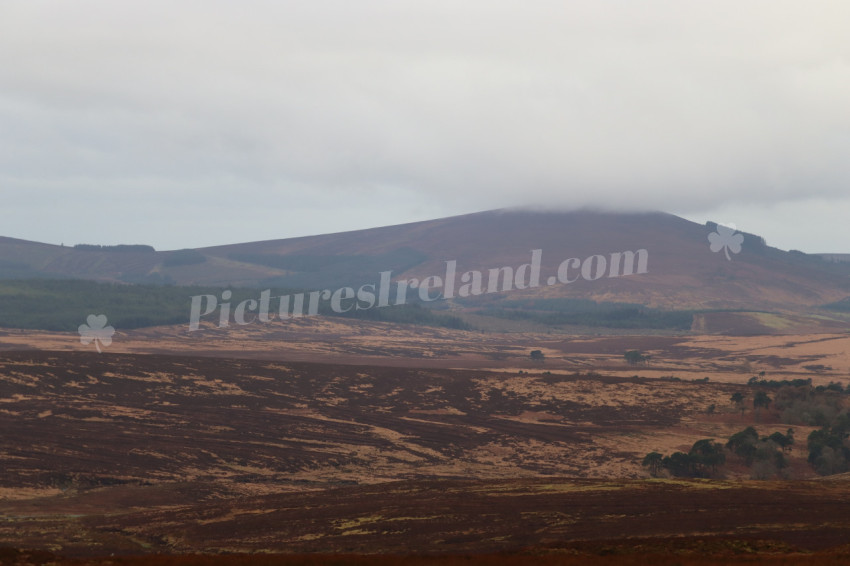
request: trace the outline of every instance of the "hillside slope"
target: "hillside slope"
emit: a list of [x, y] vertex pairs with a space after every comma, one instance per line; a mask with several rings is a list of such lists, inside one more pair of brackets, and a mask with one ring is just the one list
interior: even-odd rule
[[[226, 285], [324, 289], [378, 282], [380, 272], [391, 271], [393, 280], [437, 276], [445, 280], [447, 262], [455, 261], [458, 279], [468, 270], [481, 271], [485, 293], [464, 302], [485, 304], [496, 297], [486, 292], [488, 269], [507, 267], [516, 269], [532, 260], [532, 250], [540, 250], [540, 286], [511, 293], [510, 298], [575, 298], [632, 303], [669, 309], [805, 310], [850, 296], [850, 264], [827, 261], [820, 257], [768, 247], [760, 237], [746, 233], [740, 246], [712, 251], [708, 238], [718, 227], [700, 225], [666, 213], [538, 212], [510, 210], [484, 212], [429, 221], [348, 232], [169, 252], [88, 251], [0, 238], [0, 278], [67, 277], [126, 282], [164, 282], [182, 285]], [[646, 249], [646, 272], [610, 278], [612, 254]], [[559, 264], [574, 257], [562, 277], [571, 283], [557, 280]]]

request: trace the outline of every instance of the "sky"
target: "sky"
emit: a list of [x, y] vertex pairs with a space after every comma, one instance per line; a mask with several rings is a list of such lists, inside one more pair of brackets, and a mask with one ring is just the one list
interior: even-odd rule
[[145, 244], [171, 249], [291, 237], [402, 223], [506, 207], [564, 210], [586, 207], [625, 211], [664, 210], [701, 223], [712, 219], [764, 237], [771, 246], [813, 252], [850, 252], [850, 1], [626, 0], [537, 1], [469, 0], [414, 2], [396, 0], [219, 1], [0, 0], [0, 235], [52, 243]]

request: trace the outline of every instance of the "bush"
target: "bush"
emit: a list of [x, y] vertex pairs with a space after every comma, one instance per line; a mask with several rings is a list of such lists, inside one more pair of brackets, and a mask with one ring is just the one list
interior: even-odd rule
[[744, 460], [748, 466], [751, 465], [756, 452], [756, 444], [760, 438], [755, 428], [750, 426], [743, 430], [732, 435], [726, 443], [726, 448]]
[[826, 428], [814, 431], [809, 435], [807, 444], [809, 452], [808, 461], [820, 475], [829, 475], [847, 472], [850, 459], [850, 448], [846, 446], [847, 432]]
[[652, 356], [642, 354], [639, 350], [629, 350], [624, 353], [624, 357], [626, 361], [630, 364], [635, 364], [644, 362], [648, 360]]
[[[688, 453], [676, 452], [667, 457], [663, 457], [660, 465], [675, 477], [712, 477], [725, 462], [725, 456], [722, 445], [710, 439], [696, 441]], [[647, 461], [652, 462], [657, 458], [651, 453], [644, 458], [644, 465], [648, 466]]]
[[751, 478], [756, 479], [768, 479], [780, 474], [787, 465], [783, 452], [786, 447], [790, 447], [794, 443], [793, 434], [793, 429], [789, 429], [786, 436], [779, 432], [775, 432], [768, 437], [760, 438], [755, 428], [749, 427], [732, 435], [726, 444], [726, 448], [742, 459], [751, 469]]

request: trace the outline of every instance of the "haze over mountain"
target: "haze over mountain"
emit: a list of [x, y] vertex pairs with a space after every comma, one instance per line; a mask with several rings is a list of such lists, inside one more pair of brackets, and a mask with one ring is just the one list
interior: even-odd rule
[[[71, 248], [0, 237], [0, 278], [76, 278], [115, 282], [313, 289], [332, 289], [378, 282], [380, 272], [391, 271], [393, 280], [437, 276], [443, 278], [449, 261], [455, 261], [458, 276], [469, 270], [487, 271], [499, 267], [517, 268], [532, 261], [532, 250], [540, 250], [540, 283], [537, 287], [503, 293], [503, 297], [545, 299], [574, 298], [633, 303], [667, 309], [728, 309], [793, 311], [840, 301], [850, 294], [850, 265], [828, 258], [772, 248], [756, 235], [744, 234], [738, 250], [733, 243], [714, 252], [708, 237], [717, 230], [716, 224], [702, 225], [665, 213], [543, 212], [500, 210], [358, 231], [185, 250], [158, 252], [144, 246]], [[586, 270], [590, 277], [580, 277], [580, 265], [595, 255], [612, 264], [612, 254], [646, 250], [646, 272], [613, 278], [597, 257]], [[555, 280], [560, 263], [574, 257], [565, 276], [570, 283]], [[494, 296], [482, 295], [478, 300], [492, 300]]]

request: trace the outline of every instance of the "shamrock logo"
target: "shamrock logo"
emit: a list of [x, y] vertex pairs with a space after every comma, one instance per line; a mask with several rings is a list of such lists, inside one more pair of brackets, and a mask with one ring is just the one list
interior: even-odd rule
[[734, 225], [728, 226], [717, 224], [716, 231], [709, 234], [708, 239], [710, 243], [710, 248], [712, 252], [718, 252], [722, 249], [725, 253], [727, 260], [731, 260], [729, 253], [730, 249], [735, 254], [740, 253], [744, 238], [743, 234], [737, 233]]
[[111, 326], [106, 326], [107, 320], [106, 315], [96, 315], [90, 314], [87, 318], [87, 324], [83, 324], [78, 327], [78, 331], [81, 337], [80, 340], [82, 344], [87, 345], [94, 341], [98, 352], [101, 353], [100, 343], [106, 346], [110, 346], [112, 342], [112, 337], [116, 330]]

